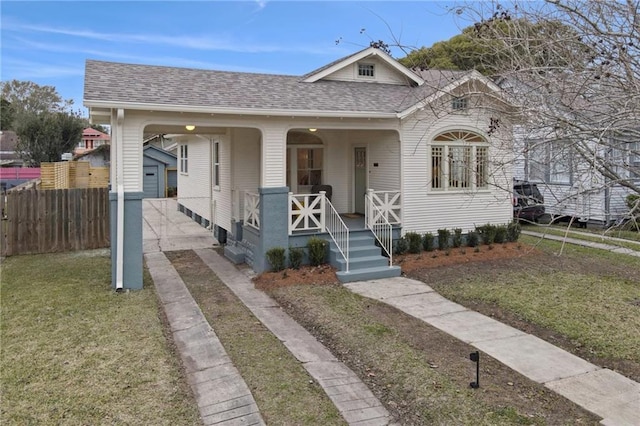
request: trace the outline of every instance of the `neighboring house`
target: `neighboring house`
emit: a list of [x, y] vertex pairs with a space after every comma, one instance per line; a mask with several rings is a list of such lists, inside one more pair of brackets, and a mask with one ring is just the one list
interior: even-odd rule
[[[624, 199], [634, 192], [619, 183], [622, 179], [640, 186], [640, 142], [631, 138], [626, 140], [603, 133], [599, 141], [586, 139], [575, 135], [562, 136], [562, 127], [555, 128], [546, 121], [562, 117], [569, 123], [586, 123], [592, 118], [594, 123], [600, 122], [599, 112], [587, 103], [581, 105], [580, 100], [572, 96], [567, 100], [560, 101], [545, 91], [540, 91], [535, 84], [526, 84], [521, 80], [504, 78], [498, 80], [498, 85], [514, 99], [513, 103], [526, 102], [519, 122], [513, 126], [514, 140], [514, 165], [513, 176], [515, 180], [536, 183], [544, 198], [545, 212], [554, 220], [561, 216], [567, 216], [579, 222], [606, 225], [625, 216], [629, 211]], [[602, 159], [621, 178], [617, 181], [609, 180], [590, 163], [595, 163]], [[588, 154], [578, 155], [578, 150]]]
[[177, 144], [173, 139], [181, 135], [173, 135], [155, 134], [147, 137], [145, 134], [145, 138], [143, 142], [144, 147], [151, 145], [161, 149], [174, 155], [177, 155]]
[[23, 161], [20, 157], [17, 151], [18, 138], [15, 132], [6, 130], [4, 131], [0, 131], [0, 167], [22, 167]]
[[82, 138], [72, 153], [76, 156], [104, 145], [109, 144], [111, 139], [109, 135], [92, 128], [85, 128], [82, 134]]
[[[465, 233], [484, 223], [505, 224], [511, 221], [511, 166], [513, 154], [511, 125], [495, 112], [504, 109], [500, 88], [477, 72], [411, 71], [377, 48], [367, 48], [303, 76], [269, 75], [86, 61], [84, 104], [88, 107], [93, 122], [111, 124], [114, 152], [112, 165], [112, 248], [114, 287], [140, 288], [142, 284], [141, 200], [144, 195], [144, 156], [141, 148], [145, 134], [182, 134], [178, 141], [178, 201], [180, 209], [214, 231], [219, 240], [228, 242], [224, 251], [233, 261], [246, 261], [257, 273], [269, 268], [265, 253], [272, 247], [304, 246], [310, 235], [320, 235], [333, 241], [330, 259], [338, 268], [341, 281], [399, 275], [398, 267], [390, 267], [374, 244], [373, 229], [384, 247], [391, 250], [390, 239], [408, 231], [437, 233], [437, 229], [461, 228]], [[357, 230], [343, 229], [342, 220]], [[361, 215], [367, 213], [365, 230]]]
[[74, 155], [73, 161], [85, 161], [89, 162], [91, 167], [102, 167], [110, 165], [110, 145], [106, 144], [99, 147], [75, 156]]
[[[576, 221], [606, 226], [628, 214], [628, 208], [625, 197], [635, 192], [619, 183], [608, 179], [573, 151], [572, 144], [564, 141], [550, 141], [542, 136], [536, 137], [537, 132], [529, 133], [525, 127], [515, 125], [514, 138], [515, 157], [514, 178], [536, 183], [545, 200], [545, 211], [552, 219], [558, 216], [571, 216]], [[589, 144], [591, 150], [599, 156], [608, 158], [607, 162], [611, 164], [625, 164], [626, 166], [615, 172], [623, 178], [640, 185], [640, 142], [611, 139], [602, 145], [618, 146], [612, 149], [598, 148], [595, 143]]]
[[172, 188], [176, 189], [178, 185], [177, 178], [177, 159], [175, 155], [152, 145], [148, 145], [143, 148], [143, 186], [144, 198], [163, 198], [168, 196], [170, 191], [175, 192]]

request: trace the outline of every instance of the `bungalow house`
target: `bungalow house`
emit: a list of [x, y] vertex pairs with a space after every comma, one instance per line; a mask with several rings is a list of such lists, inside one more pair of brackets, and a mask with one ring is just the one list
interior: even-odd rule
[[107, 134], [95, 129], [90, 127], [83, 129], [81, 141], [77, 145], [74, 149], [73, 153], [75, 157], [104, 145], [108, 145], [110, 141], [110, 136]]
[[504, 224], [511, 221], [511, 166], [513, 152], [510, 122], [496, 112], [505, 110], [500, 88], [478, 73], [407, 69], [384, 52], [372, 46], [302, 76], [267, 75], [114, 63], [89, 60], [86, 64], [84, 102], [94, 123], [110, 124], [112, 131], [112, 252], [115, 287], [140, 288], [142, 284], [142, 254], [143, 142], [145, 134], [181, 134], [178, 140], [178, 208], [212, 230], [219, 240], [226, 241], [225, 253], [231, 260], [248, 262], [257, 273], [269, 268], [265, 253], [272, 247], [304, 246], [309, 235], [321, 235], [332, 242], [330, 258], [343, 281], [380, 277], [400, 274], [379, 251], [392, 251], [392, 239], [409, 231], [421, 233], [458, 228], [466, 232], [483, 223]]

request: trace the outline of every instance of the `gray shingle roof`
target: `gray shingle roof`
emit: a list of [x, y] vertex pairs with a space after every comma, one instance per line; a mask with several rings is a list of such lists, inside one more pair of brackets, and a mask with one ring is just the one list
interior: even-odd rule
[[427, 83], [419, 87], [388, 84], [334, 81], [303, 82], [300, 76], [257, 74], [117, 63], [87, 60], [85, 73], [84, 100], [89, 104], [93, 101], [198, 107], [217, 109], [249, 109], [294, 111], [395, 113], [405, 110], [446, 85], [461, 77], [463, 73], [444, 71], [429, 71], [420, 73]]

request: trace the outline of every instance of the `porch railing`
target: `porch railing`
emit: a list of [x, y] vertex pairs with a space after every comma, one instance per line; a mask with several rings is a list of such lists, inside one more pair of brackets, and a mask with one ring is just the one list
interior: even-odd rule
[[259, 230], [260, 228], [260, 214], [259, 210], [260, 204], [260, 195], [256, 193], [246, 191], [244, 198], [244, 224]]
[[389, 257], [389, 266], [393, 265], [392, 255], [393, 251], [393, 233], [393, 228], [391, 224], [387, 219], [385, 213], [375, 204], [376, 198], [373, 190], [368, 190], [365, 196], [365, 224], [372, 232]]
[[[375, 191], [370, 189], [367, 190], [367, 194], [370, 198], [372, 205], [376, 206], [380, 214], [392, 225], [397, 225], [401, 224], [401, 191]], [[377, 218], [373, 219], [377, 221]]]
[[289, 193], [289, 235], [296, 231], [317, 232], [324, 232], [325, 228], [325, 192], [321, 192], [317, 194], [297, 194]]
[[346, 263], [346, 272], [349, 272], [349, 229], [346, 225], [329, 200], [325, 200], [326, 222], [326, 230], [329, 234], [336, 245], [339, 251]]

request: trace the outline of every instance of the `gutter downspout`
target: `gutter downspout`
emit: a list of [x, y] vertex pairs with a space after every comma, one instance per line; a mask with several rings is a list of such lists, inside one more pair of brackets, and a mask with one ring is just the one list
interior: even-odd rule
[[118, 292], [123, 290], [124, 233], [124, 189], [123, 150], [123, 132], [124, 110], [118, 108], [116, 119], [116, 158], [117, 202], [117, 232], [116, 236], [117, 240], [116, 273], [116, 291]]

